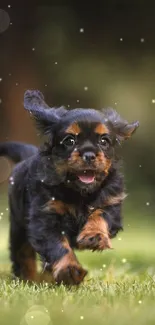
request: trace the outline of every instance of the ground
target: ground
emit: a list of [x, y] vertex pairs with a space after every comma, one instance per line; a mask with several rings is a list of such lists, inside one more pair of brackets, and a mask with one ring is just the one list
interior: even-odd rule
[[[125, 220], [125, 230], [118, 235], [113, 241], [113, 250], [106, 251], [101, 253], [83, 252], [78, 252], [79, 259], [83, 265], [89, 272], [83, 284], [77, 288], [68, 289], [63, 286], [58, 287], [45, 283], [41, 285], [32, 285], [21, 283], [10, 278], [10, 266], [8, 250], [8, 236], [7, 207], [6, 203], [1, 205], [3, 211], [0, 230], [0, 324], [39, 325], [80, 324], [84, 323], [85, 325], [104, 324], [109, 325], [113, 324], [117, 325], [126, 324], [146, 325], [155, 324], [155, 310], [154, 306], [155, 296], [155, 255], [154, 250], [155, 244], [154, 225], [148, 222], [148, 218], [139, 223], [132, 221], [128, 224], [130, 217]], [[132, 215], [132, 220], [137, 220], [137, 216]]]

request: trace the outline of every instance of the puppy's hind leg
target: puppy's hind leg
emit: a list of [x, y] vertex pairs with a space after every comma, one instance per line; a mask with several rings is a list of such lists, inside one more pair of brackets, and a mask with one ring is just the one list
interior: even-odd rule
[[11, 222], [10, 233], [10, 256], [12, 263], [12, 271], [14, 275], [14, 276], [19, 277], [19, 278], [24, 280], [35, 281], [36, 279], [36, 268], [37, 270], [36, 263], [36, 254], [34, 250], [28, 242], [26, 234], [25, 229], [21, 227], [17, 224]]

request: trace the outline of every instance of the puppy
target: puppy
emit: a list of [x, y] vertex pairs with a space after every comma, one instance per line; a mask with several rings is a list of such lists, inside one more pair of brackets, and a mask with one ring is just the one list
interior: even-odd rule
[[9, 193], [10, 219], [10, 247], [13, 273], [18, 277], [28, 280], [35, 281], [36, 277], [36, 252], [40, 255], [43, 262], [56, 283], [63, 283], [67, 285], [77, 285], [82, 282], [87, 273], [80, 264], [73, 250], [74, 248], [82, 250], [87, 249], [94, 251], [102, 251], [111, 247], [111, 240], [122, 228], [121, 206], [125, 197], [123, 177], [120, 173], [118, 163], [115, 157], [115, 150], [118, 144], [131, 137], [140, 124], [136, 121], [130, 124], [119, 116], [117, 112], [110, 108], [100, 111], [92, 109], [74, 109], [67, 111], [64, 107], [56, 108], [49, 108], [45, 102], [42, 94], [38, 91], [26, 91], [24, 98], [24, 106], [29, 112], [46, 139], [43, 145], [29, 158], [16, 165], [10, 178]]

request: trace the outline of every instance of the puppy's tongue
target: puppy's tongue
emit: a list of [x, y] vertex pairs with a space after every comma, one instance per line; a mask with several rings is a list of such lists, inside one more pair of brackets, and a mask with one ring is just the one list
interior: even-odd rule
[[81, 182], [86, 183], [86, 184], [93, 183], [95, 179], [95, 176], [93, 171], [85, 171], [81, 172], [79, 175], [78, 173], [78, 178], [79, 178]]

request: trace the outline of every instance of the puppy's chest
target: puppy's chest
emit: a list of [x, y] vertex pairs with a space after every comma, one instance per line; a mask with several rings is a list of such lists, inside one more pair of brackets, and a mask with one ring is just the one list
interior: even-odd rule
[[58, 215], [64, 228], [69, 228], [73, 230], [71, 231], [77, 232], [81, 228], [82, 228], [85, 223], [88, 219], [89, 215], [91, 214], [94, 209], [91, 204], [87, 204], [87, 202], [81, 201], [76, 202], [72, 202], [72, 200], [65, 200], [55, 199], [53, 196], [47, 203], [45, 208], [47, 212], [50, 212]]

